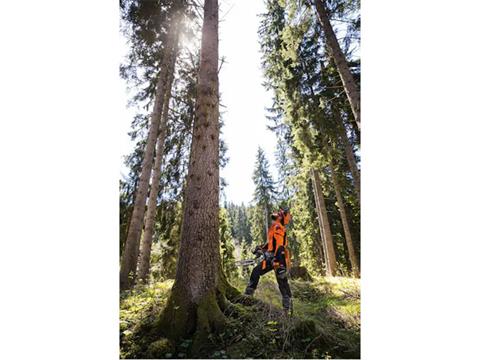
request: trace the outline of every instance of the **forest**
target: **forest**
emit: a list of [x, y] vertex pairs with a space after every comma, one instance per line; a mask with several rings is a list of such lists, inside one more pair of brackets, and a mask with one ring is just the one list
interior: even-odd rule
[[[221, 170], [228, 164], [228, 144], [222, 136], [222, 129], [229, 120], [222, 110], [221, 90], [225, 86], [219, 80], [223, 60], [219, 53], [221, 0], [120, 0], [120, 30], [128, 42], [128, 54], [121, 62], [120, 75], [127, 86], [130, 107], [136, 111], [129, 134], [135, 149], [124, 160], [129, 173], [120, 179], [120, 249], [119, 266], [120, 288], [120, 358], [360, 358], [360, 277], [361, 271], [360, 210], [361, 206], [360, 175], [360, 0], [263, 0], [266, 12], [260, 14], [258, 32], [264, 78], [259, 80], [274, 96], [261, 121], [276, 138], [275, 163], [270, 163], [263, 147], [258, 146], [251, 176], [255, 190], [248, 203], [235, 203], [222, 196], [229, 181], [221, 176]], [[288, 261], [284, 259], [288, 282], [292, 294], [286, 307], [277, 271], [283, 260], [262, 277], [253, 295], [246, 290], [254, 265], [245, 265], [253, 259], [267, 263], [268, 257], [256, 259], [255, 248], [276, 239], [276, 228], [281, 226]], [[284, 221], [288, 212], [291, 221]]]

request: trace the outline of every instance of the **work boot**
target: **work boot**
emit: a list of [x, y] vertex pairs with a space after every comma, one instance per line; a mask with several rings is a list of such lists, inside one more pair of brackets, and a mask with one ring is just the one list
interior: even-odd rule
[[248, 286], [245, 290], [244, 294], [247, 295], [252, 296], [254, 294], [255, 290], [254, 288], [249, 287]]
[[287, 310], [287, 312], [290, 308], [290, 297], [286, 296], [283, 296], [282, 298], [282, 302], [283, 308]]
[[285, 316], [286, 314], [287, 316], [289, 312], [293, 312], [293, 302], [291, 298], [287, 296], [283, 296], [285, 297], [282, 297], [282, 304]]

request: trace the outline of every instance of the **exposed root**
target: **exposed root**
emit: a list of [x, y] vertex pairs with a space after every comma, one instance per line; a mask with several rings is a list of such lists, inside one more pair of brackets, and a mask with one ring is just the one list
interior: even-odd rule
[[192, 356], [197, 356], [210, 345], [209, 336], [220, 332], [225, 328], [226, 322], [226, 317], [224, 314], [230, 306], [241, 294], [238, 290], [229, 284], [222, 271], [220, 273], [217, 288], [210, 291], [201, 298], [198, 304], [193, 303], [187, 294], [183, 294], [179, 289], [174, 286], [171, 293], [166, 306], [159, 319], [155, 327], [160, 335], [168, 339], [174, 344], [178, 344], [182, 339], [189, 338], [193, 338], [193, 343], [190, 351]]
[[[347, 324], [332, 313], [330, 307], [322, 310], [323, 322], [305, 317], [305, 312], [299, 311], [297, 316], [287, 316], [271, 299], [272, 295], [267, 296], [261, 291], [274, 292], [274, 284], [267, 283], [257, 294], [258, 298], [243, 295], [221, 278], [217, 287], [203, 296], [198, 304], [194, 304], [178, 288], [172, 290], [160, 317], [155, 318], [155, 308], [148, 309], [149, 316], [129, 334], [123, 335], [129, 337], [127, 348], [124, 354], [131, 358], [219, 358], [225, 356], [232, 358], [320, 358], [331, 356], [343, 358], [358, 358], [358, 348], [352, 346], [351, 341], [344, 331], [353, 334], [354, 329], [350, 329]], [[295, 283], [295, 291], [301, 299], [320, 301], [327, 294], [322, 290], [318, 290], [304, 282]], [[343, 333], [337, 334], [337, 329], [341, 329]]]
[[215, 292], [212, 291], [202, 299], [197, 308], [196, 329], [193, 337], [192, 354], [200, 354], [202, 350], [208, 343], [208, 334], [217, 333], [224, 329], [226, 323], [226, 319], [219, 306]]
[[195, 305], [188, 301], [188, 298], [179, 293], [174, 287], [165, 308], [161, 314], [158, 322], [156, 326], [161, 334], [174, 342], [186, 335], [190, 334], [195, 330], [196, 312]]

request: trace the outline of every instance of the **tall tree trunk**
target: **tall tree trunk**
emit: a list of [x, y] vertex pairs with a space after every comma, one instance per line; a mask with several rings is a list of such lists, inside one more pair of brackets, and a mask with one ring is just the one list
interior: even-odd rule
[[198, 78], [195, 118], [184, 202], [184, 209], [178, 263], [175, 280], [170, 297], [159, 321], [159, 329], [164, 336], [174, 340], [184, 336], [194, 334], [193, 352], [197, 353], [206, 340], [209, 333], [222, 329], [226, 319], [222, 312], [230, 293], [239, 293], [229, 286], [221, 269], [219, 247], [219, 103], [218, 80], [218, 0], [205, 0], [199, 73]]
[[345, 150], [346, 157], [353, 179], [354, 183], [354, 187], [357, 194], [359, 204], [361, 203], [361, 199], [360, 176], [360, 172], [357, 166], [354, 155], [352, 147], [347, 135], [347, 130], [341, 118], [338, 113], [338, 119], [341, 127], [340, 132], [339, 131], [342, 144]]
[[319, 266], [321, 270], [320, 271], [321, 275], [324, 276], [327, 262], [324, 253], [324, 246], [322, 240], [322, 236], [320, 231], [316, 232], [315, 231], [314, 246], [315, 247], [317, 251], [319, 256], [315, 258], [318, 266]]
[[324, 276], [326, 273], [330, 274], [327, 248], [327, 244], [324, 231], [324, 226], [321, 215], [321, 211], [317, 194], [317, 189], [312, 170], [312, 182], [314, 194], [314, 199], [315, 201], [317, 218], [319, 225], [319, 236], [320, 234], [319, 242], [319, 246], [320, 246], [323, 258], [323, 270], [322, 272]]
[[[126, 219], [127, 223], [126, 224], [126, 228], [123, 234], [120, 234], [121, 240], [120, 252], [120, 256], [121, 258], [123, 254], [126, 241], [126, 238], [128, 234], [130, 223], [131, 218], [133, 211], [133, 205], [128, 207], [130, 208], [127, 211], [127, 215]], [[132, 200], [132, 204], [136, 203], [135, 202], [137, 185], [137, 180], [135, 180], [133, 188]]]
[[350, 103], [356, 122], [358, 128], [360, 131], [360, 93], [354, 80], [344, 54], [341, 49], [334, 31], [331, 25], [324, 2], [324, 0], [313, 0], [315, 3], [317, 17], [322, 28], [325, 34], [325, 41], [330, 51], [339, 73], [346, 93]]
[[335, 171], [335, 167], [332, 159], [330, 162], [330, 167], [337, 201], [337, 205], [339, 210], [344, 231], [348, 252], [350, 262], [352, 268], [352, 272], [355, 277], [359, 277], [359, 269], [357, 257], [355, 253], [349, 224], [345, 207], [341, 193], [341, 191], [337, 176]]
[[156, 141], [158, 136], [158, 131], [163, 109], [165, 89], [167, 80], [169, 76], [170, 65], [175, 38], [173, 29], [171, 29], [167, 39], [164, 56], [156, 88], [154, 107], [152, 112], [150, 124], [139, 183], [128, 233], [124, 252], [121, 260], [120, 279], [120, 290], [130, 289], [134, 283], [136, 269], [141, 235], [143, 224], [147, 195], [152, 168]]
[[326, 206], [318, 170], [314, 169], [312, 170], [313, 182], [314, 186], [318, 217], [322, 235], [324, 243], [324, 251], [327, 264], [327, 274], [330, 276], [336, 276], [336, 258], [334, 246], [333, 239], [327, 213]]
[[144, 226], [144, 232], [140, 249], [140, 253], [138, 267], [138, 279], [145, 282], [149, 273], [151, 250], [153, 237], [155, 218], [157, 207], [157, 201], [160, 185], [161, 169], [163, 160], [165, 140], [166, 137], [169, 107], [172, 85], [174, 78], [175, 65], [178, 46], [178, 31], [177, 31], [172, 58], [170, 75], [168, 81], [165, 91], [164, 107], [162, 113], [162, 119], [160, 124], [158, 137], [156, 147], [155, 161], [153, 169], [152, 179]]

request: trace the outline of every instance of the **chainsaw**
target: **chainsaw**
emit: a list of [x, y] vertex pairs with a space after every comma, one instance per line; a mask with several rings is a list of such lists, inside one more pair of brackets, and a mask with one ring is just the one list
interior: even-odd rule
[[257, 246], [252, 252], [255, 256], [255, 258], [253, 259], [248, 259], [236, 261], [235, 264], [237, 266], [245, 267], [253, 265], [256, 265], [260, 263], [264, 260], [268, 260], [271, 256], [268, 256], [272, 254], [271, 253], [265, 252], [261, 247]]

